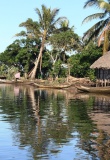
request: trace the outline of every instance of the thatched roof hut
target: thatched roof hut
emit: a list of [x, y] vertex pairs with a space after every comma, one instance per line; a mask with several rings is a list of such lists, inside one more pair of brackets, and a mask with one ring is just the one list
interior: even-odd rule
[[106, 53], [93, 63], [90, 67], [91, 69], [95, 69], [96, 73], [97, 82], [100, 83], [100, 81], [102, 86], [104, 83], [105, 87], [106, 85], [110, 85], [110, 51], [109, 51]]
[[90, 67], [90, 68], [97, 69], [95, 68], [100, 69], [98, 68], [106, 69], [110, 69], [110, 51], [106, 53], [93, 63]]

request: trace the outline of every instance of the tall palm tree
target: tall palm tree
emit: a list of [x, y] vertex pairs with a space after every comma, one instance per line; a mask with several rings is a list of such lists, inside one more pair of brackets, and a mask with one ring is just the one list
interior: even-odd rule
[[33, 69], [30, 73], [29, 75], [31, 79], [35, 79], [36, 72], [39, 64], [40, 63], [41, 65], [42, 61], [42, 55], [47, 39], [48, 41], [49, 36], [51, 36], [55, 31], [56, 29], [57, 31], [58, 24], [60, 24], [62, 20], [66, 19], [66, 17], [62, 17], [56, 18], [57, 15], [59, 11], [60, 10], [56, 8], [52, 10], [50, 9], [52, 8], [48, 8], [44, 5], [42, 5], [42, 10], [40, 11], [37, 7], [35, 10], [39, 18], [39, 21], [35, 24], [36, 23], [31, 23], [31, 20], [29, 19], [30, 20], [28, 24], [27, 22], [21, 23], [20, 27], [21, 26], [25, 26], [28, 30], [30, 34], [27, 34], [31, 36], [39, 37], [41, 41], [41, 45], [38, 57], [37, 58], [34, 63], [35, 65]]
[[82, 23], [90, 21], [94, 19], [99, 19], [99, 21], [95, 24], [88, 30], [84, 33], [83, 40], [87, 42], [85, 43], [89, 43], [91, 40], [98, 41], [99, 46], [103, 40], [104, 44], [103, 42], [103, 53], [104, 53], [108, 50], [109, 46], [108, 40], [110, 33], [109, 35], [110, 27], [110, 0], [107, 1], [109, 2], [107, 2], [103, 0], [87, 0], [86, 4], [85, 2], [84, 8], [95, 6], [99, 8], [102, 12], [96, 13], [88, 16], [84, 19]]

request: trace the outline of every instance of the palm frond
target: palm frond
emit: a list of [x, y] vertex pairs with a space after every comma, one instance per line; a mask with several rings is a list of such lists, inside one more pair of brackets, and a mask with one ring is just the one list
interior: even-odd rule
[[40, 24], [41, 23], [42, 25], [43, 20], [42, 15], [39, 9], [37, 7], [35, 10], [38, 16]]
[[92, 7], [90, 6], [95, 6], [99, 8], [100, 9], [104, 10], [105, 12], [105, 10], [110, 11], [110, 3], [109, 5], [110, 1], [108, 4], [106, 1], [102, 0], [87, 0], [89, 1], [85, 2], [85, 4], [83, 8]]
[[85, 32], [82, 38], [83, 42], [84, 41], [86, 40], [88, 43], [89, 39], [93, 39], [93, 37], [98, 37], [101, 31], [102, 31], [105, 24], [105, 21], [103, 20], [101, 21], [100, 21], [94, 25], [87, 31]]
[[26, 37], [27, 35], [28, 34], [24, 31], [21, 31], [21, 32], [14, 35], [15, 36], [17, 37], [20, 36]]
[[85, 8], [93, 6], [97, 6], [98, 8], [99, 4], [99, 0], [87, 0], [85, 3], [84, 7], [82, 8]]
[[93, 14], [86, 17], [82, 22], [83, 23], [81, 24], [86, 23], [94, 19], [101, 18], [104, 16], [104, 13], [95, 13], [97, 14]]
[[55, 19], [57, 15], [58, 14], [60, 9], [55, 8], [55, 10], [54, 8], [51, 12], [51, 17], [52, 19], [51, 20], [52, 22], [56, 20]]

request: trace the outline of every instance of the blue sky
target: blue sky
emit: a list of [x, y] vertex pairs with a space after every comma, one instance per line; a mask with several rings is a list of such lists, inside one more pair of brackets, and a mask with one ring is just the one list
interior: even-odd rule
[[87, 30], [92, 26], [94, 22], [90, 22], [82, 25], [82, 22], [85, 17], [96, 12], [97, 12], [97, 10], [92, 8], [84, 9], [83, 10], [84, 2], [85, 4], [86, 0], [81, 0], [77, 1], [71, 0], [1, 0], [0, 3], [0, 53], [4, 51], [8, 45], [10, 45], [16, 39], [14, 36], [15, 34], [20, 32], [24, 28], [19, 27], [19, 24], [25, 21], [29, 18], [31, 18], [36, 21], [38, 20], [37, 13], [36, 15], [35, 8], [37, 8], [41, 9], [41, 5], [43, 4], [47, 6], [45, 7], [51, 7], [52, 9], [57, 8], [61, 9], [60, 10], [58, 16], [58, 17], [63, 16], [67, 17], [70, 23], [70, 26], [74, 26], [75, 28], [75, 34], [76, 32], [79, 36], [83, 36], [83, 33]]

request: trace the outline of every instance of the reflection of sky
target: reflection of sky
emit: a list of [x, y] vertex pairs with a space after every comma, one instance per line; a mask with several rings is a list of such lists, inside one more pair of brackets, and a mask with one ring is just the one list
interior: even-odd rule
[[[26, 148], [17, 148], [19, 147], [14, 145], [16, 144], [13, 144], [13, 133], [9, 123], [6, 120], [5, 122], [3, 117], [6, 116], [1, 114], [0, 115], [0, 160], [26, 160], [27, 158], [27, 154], [28, 154], [30, 153], [26, 150], [24, 149]], [[31, 160], [33, 159], [28, 159]]]
[[[82, 149], [78, 147], [81, 146], [80, 141], [80, 134], [79, 136], [78, 132], [74, 131], [72, 134], [73, 138], [69, 139], [69, 142], [65, 144], [59, 144], [57, 149], [56, 144], [55, 145], [55, 149], [54, 146], [54, 142], [53, 144], [52, 139], [48, 147], [50, 149], [47, 149], [51, 152], [47, 154], [49, 155], [49, 160], [84, 160], [92, 158], [90, 156], [90, 155], [85, 152], [86, 151], [80, 150]], [[53, 151], [55, 153], [50, 153]], [[56, 154], [55, 152], [56, 150]]]

